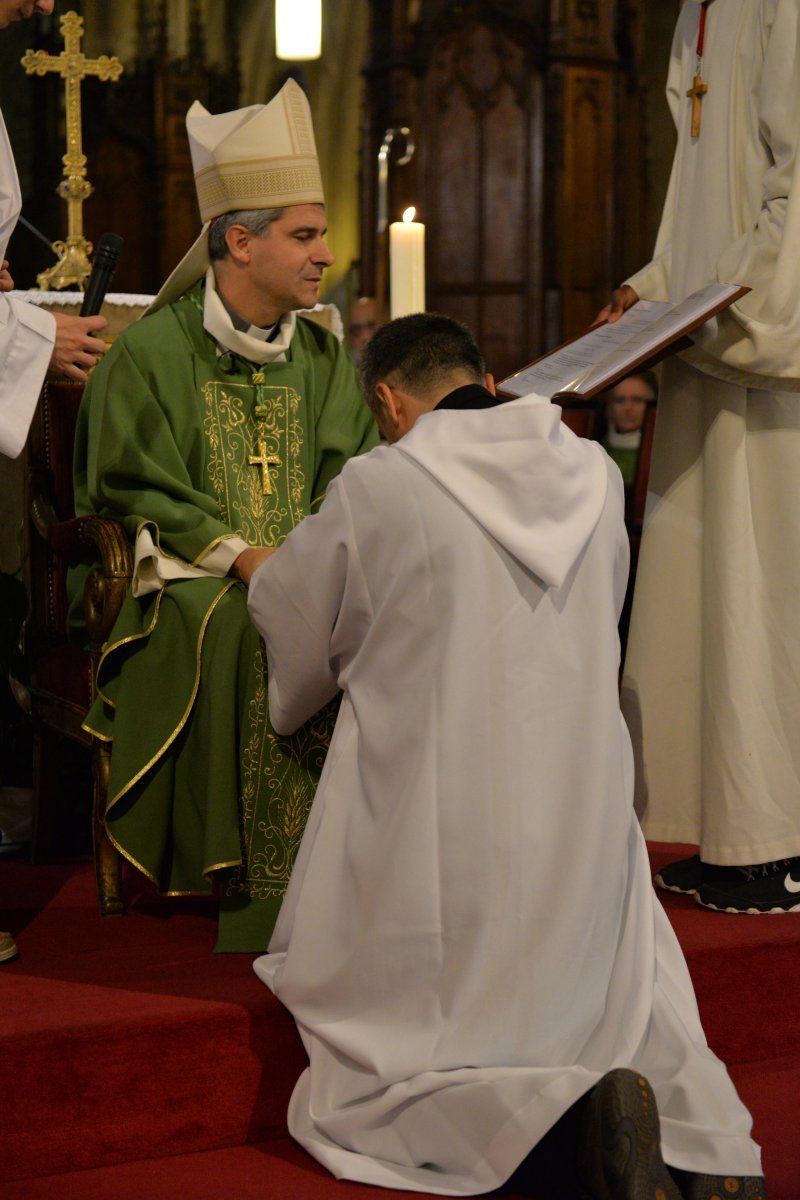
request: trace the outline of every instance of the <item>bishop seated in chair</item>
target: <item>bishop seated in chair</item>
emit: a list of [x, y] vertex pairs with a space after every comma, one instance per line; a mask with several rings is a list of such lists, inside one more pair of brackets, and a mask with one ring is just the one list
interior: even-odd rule
[[334, 261], [325, 240], [325, 209], [311, 118], [303, 90], [290, 80], [270, 103], [212, 116], [197, 102], [186, 117], [203, 230], [143, 318], [118, 339], [87, 387], [76, 438], [76, 508], [121, 519], [135, 545], [134, 582], [100, 663], [97, 698], [86, 727], [112, 745], [106, 826], [119, 851], [168, 894], [203, 893], [217, 886], [220, 897], [220, 950], [265, 950], [288, 879], [327, 748], [334, 712], [319, 713], [292, 736], [277, 736], [268, 721], [265, 664], [260, 637], [249, 619], [241, 576], [255, 548], [275, 546], [317, 505], [348, 458], [374, 446], [379, 438], [372, 418], [361, 401], [353, 365], [335, 336], [296, 312], [316, 305], [324, 269]]

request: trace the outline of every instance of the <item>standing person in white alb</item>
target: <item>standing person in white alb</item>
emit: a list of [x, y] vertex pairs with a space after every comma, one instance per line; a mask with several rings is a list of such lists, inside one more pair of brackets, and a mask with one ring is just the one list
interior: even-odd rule
[[640, 555], [625, 669], [622, 706], [641, 756], [636, 799], [646, 836], [657, 841], [699, 844], [699, 854], [671, 863], [656, 877], [661, 886], [692, 894], [706, 907], [728, 912], [777, 913], [800, 909], [800, 495], [797, 484], [800, 439], [800, 11], [798, 0], [686, 0], [678, 17], [666, 90], [679, 137], [654, 260], [614, 293], [605, 313], [612, 321], [639, 298], [677, 301], [708, 281], [748, 284], [752, 291], [701, 329], [690, 352], [663, 364], [647, 514]]
[[268, 954], [256, 961], [257, 973], [294, 1015], [310, 1059], [290, 1101], [289, 1130], [333, 1174], [375, 1185], [448, 1195], [476, 1195], [499, 1187], [523, 1164], [511, 1187], [539, 1196], [565, 1194], [547, 1184], [545, 1146], [566, 1175], [581, 1163], [570, 1193], [615, 1200], [763, 1200], [766, 1194], [749, 1118], [723, 1066], [706, 1046], [684, 957], [651, 885], [646, 849], [632, 805], [632, 755], [618, 700], [619, 616], [629, 568], [622, 477], [598, 443], [577, 438], [560, 420], [560, 409], [536, 394], [499, 404], [471, 334], [450, 317], [419, 313], [382, 326], [362, 351], [362, 387], [388, 444], [346, 464], [318, 513], [306, 518], [251, 576], [248, 607], [267, 644], [270, 716], [277, 731], [288, 734], [342, 689], [338, 723]]
[[[42, 384], [48, 367], [79, 381], [86, 378], [85, 370], [104, 352], [105, 344], [90, 334], [104, 328], [107, 322], [102, 317], [84, 318], [62, 315], [57, 317], [36, 306], [6, 296], [14, 287], [5, 254], [21, 208], [20, 188], [12, 151], [0, 112], [0, 453], [10, 457], [17, 457], [22, 451]], [[0, 0], [0, 30], [6, 28], [12, 21], [53, 12], [54, 0]], [[13, 938], [7, 932], [0, 932], [0, 962], [10, 961], [18, 954]]]
[[[0, 113], [0, 296], [0, 452], [10, 458], [19, 455], [24, 445], [41, 386], [48, 369], [78, 381], [84, 381], [88, 370], [105, 350], [104, 341], [92, 335], [106, 327], [107, 320], [101, 316], [85, 317], [49, 313], [40, 307], [6, 296], [13, 286], [5, 254], [21, 209], [21, 194], [14, 159], [3, 119]], [[12, 21], [52, 13], [55, 0], [0, 0], [0, 29], [6, 28]]]

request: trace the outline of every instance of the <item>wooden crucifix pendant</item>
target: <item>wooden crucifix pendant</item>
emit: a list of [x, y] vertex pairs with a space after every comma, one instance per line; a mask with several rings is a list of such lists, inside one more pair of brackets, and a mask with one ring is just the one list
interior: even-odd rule
[[694, 77], [692, 86], [685, 94], [692, 99], [691, 130], [691, 136], [694, 138], [699, 137], [701, 121], [701, 106], [702, 98], [708, 90], [708, 85], [703, 81], [699, 70]]
[[258, 446], [258, 454], [250, 456], [249, 461], [250, 465], [261, 467], [262, 473], [261, 485], [262, 494], [270, 496], [273, 492], [269, 471], [270, 465], [281, 466], [281, 460], [277, 455], [268, 455], [266, 443], [263, 439], [259, 439]]

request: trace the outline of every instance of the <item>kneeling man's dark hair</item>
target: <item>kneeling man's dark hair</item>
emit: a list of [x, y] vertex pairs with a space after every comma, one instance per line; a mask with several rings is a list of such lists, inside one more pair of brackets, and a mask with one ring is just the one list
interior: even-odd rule
[[365, 398], [372, 409], [379, 405], [375, 395], [376, 384], [388, 380], [412, 394], [424, 397], [444, 379], [459, 371], [471, 381], [483, 385], [485, 378], [484, 360], [472, 334], [464, 325], [447, 316], [434, 313], [417, 313], [395, 319], [379, 328], [363, 350], [360, 366], [361, 383]]

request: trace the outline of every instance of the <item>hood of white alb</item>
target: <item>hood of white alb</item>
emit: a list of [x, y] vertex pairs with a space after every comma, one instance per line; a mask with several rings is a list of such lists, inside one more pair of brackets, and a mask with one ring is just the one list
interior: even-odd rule
[[561, 409], [547, 398], [531, 394], [489, 409], [443, 410], [425, 414], [395, 446], [433, 476], [497, 542], [549, 586], [560, 586], [590, 538], [605, 504], [609, 478], [607, 457], [598, 443], [575, 435], [560, 419]]

